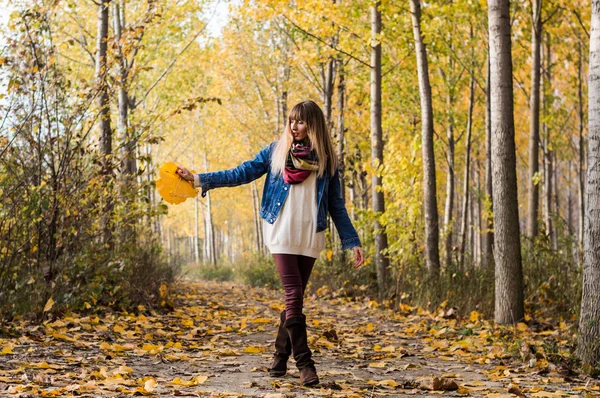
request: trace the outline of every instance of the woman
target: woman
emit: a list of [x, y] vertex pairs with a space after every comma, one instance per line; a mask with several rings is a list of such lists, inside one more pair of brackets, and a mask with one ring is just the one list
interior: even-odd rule
[[285, 310], [281, 313], [280, 324], [275, 344], [274, 362], [270, 369], [270, 376], [277, 377], [285, 375], [287, 371], [287, 361], [292, 352], [300, 373], [301, 383], [306, 386], [317, 385], [319, 381], [310, 349], [307, 344], [306, 318], [302, 311], [304, 293], [315, 261], [325, 246], [326, 216], [330, 214], [338, 231], [343, 249], [353, 249], [355, 257], [355, 267], [359, 267], [364, 261], [364, 256], [357, 233], [350, 220], [342, 198], [337, 159], [322, 111], [314, 101], [303, 101], [292, 108], [289, 114], [288, 122], [280, 139], [261, 150], [255, 159], [230, 170], [193, 175], [190, 171], [182, 167], [176, 172], [183, 178], [194, 183], [194, 187], [202, 187], [202, 197], [210, 189], [248, 183], [266, 174], [260, 214], [263, 219], [264, 240], [274, 258], [285, 292]]

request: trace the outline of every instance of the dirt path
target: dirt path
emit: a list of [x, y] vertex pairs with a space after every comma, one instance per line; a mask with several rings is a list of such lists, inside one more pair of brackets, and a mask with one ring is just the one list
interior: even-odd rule
[[[143, 310], [139, 315], [114, 314], [103, 317], [67, 317], [36, 327], [15, 324], [13, 331], [21, 332], [21, 336], [0, 338], [0, 396], [38, 397], [43, 396], [116, 397], [132, 395], [164, 397], [168, 396], [331, 397], [413, 397], [436, 396], [513, 397], [518, 395], [535, 397], [600, 396], [600, 381], [566, 375], [549, 361], [548, 341], [563, 341], [562, 331], [544, 331], [536, 334], [521, 327], [513, 333], [504, 329], [492, 329], [477, 320], [458, 322], [409, 308], [402, 315], [375, 309], [375, 302], [307, 297], [305, 310], [309, 323], [309, 338], [321, 381], [318, 388], [301, 388], [295, 367], [284, 378], [270, 378], [267, 374], [283, 293], [239, 285], [202, 282], [186, 282], [180, 286], [180, 292], [175, 301], [176, 310], [164, 316]], [[514, 361], [505, 351], [518, 346], [525, 361]]]

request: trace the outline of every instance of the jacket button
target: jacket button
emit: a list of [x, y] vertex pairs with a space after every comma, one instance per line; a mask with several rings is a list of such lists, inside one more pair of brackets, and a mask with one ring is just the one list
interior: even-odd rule
[[281, 205], [279, 201], [277, 204], [279, 207]]
[[288, 188], [289, 187], [284, 187], [284, 191], [285, 189], [287, 192]]

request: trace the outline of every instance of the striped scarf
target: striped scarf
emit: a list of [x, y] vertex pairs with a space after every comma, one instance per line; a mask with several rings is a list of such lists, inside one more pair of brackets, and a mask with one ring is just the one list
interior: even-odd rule
[[311, 172], [319, 170], [319, 165], [316, 153], [308, 139], [301, 142], [293, 142], [287, 156], [286, 163], [283, 175], [285, 182], [289, 184], [297, 184], [302, 182], [309, 176]]

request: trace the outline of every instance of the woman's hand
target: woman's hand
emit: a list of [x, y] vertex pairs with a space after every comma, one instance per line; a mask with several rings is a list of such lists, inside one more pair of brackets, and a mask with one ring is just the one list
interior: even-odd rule
[[188, 169], [184, 167], [178, 166], [178, 168], [176, 172], [180, 177], [187, 181], [193, 182], [194, 180], [194, 176]]
[[355, 262], [354, 267], [357, 268], [361, 266], [364, 262], [364, 254], [363, 250], [361, 246], [357, 246], [353, 248], [353, 250], [355, 258]]

